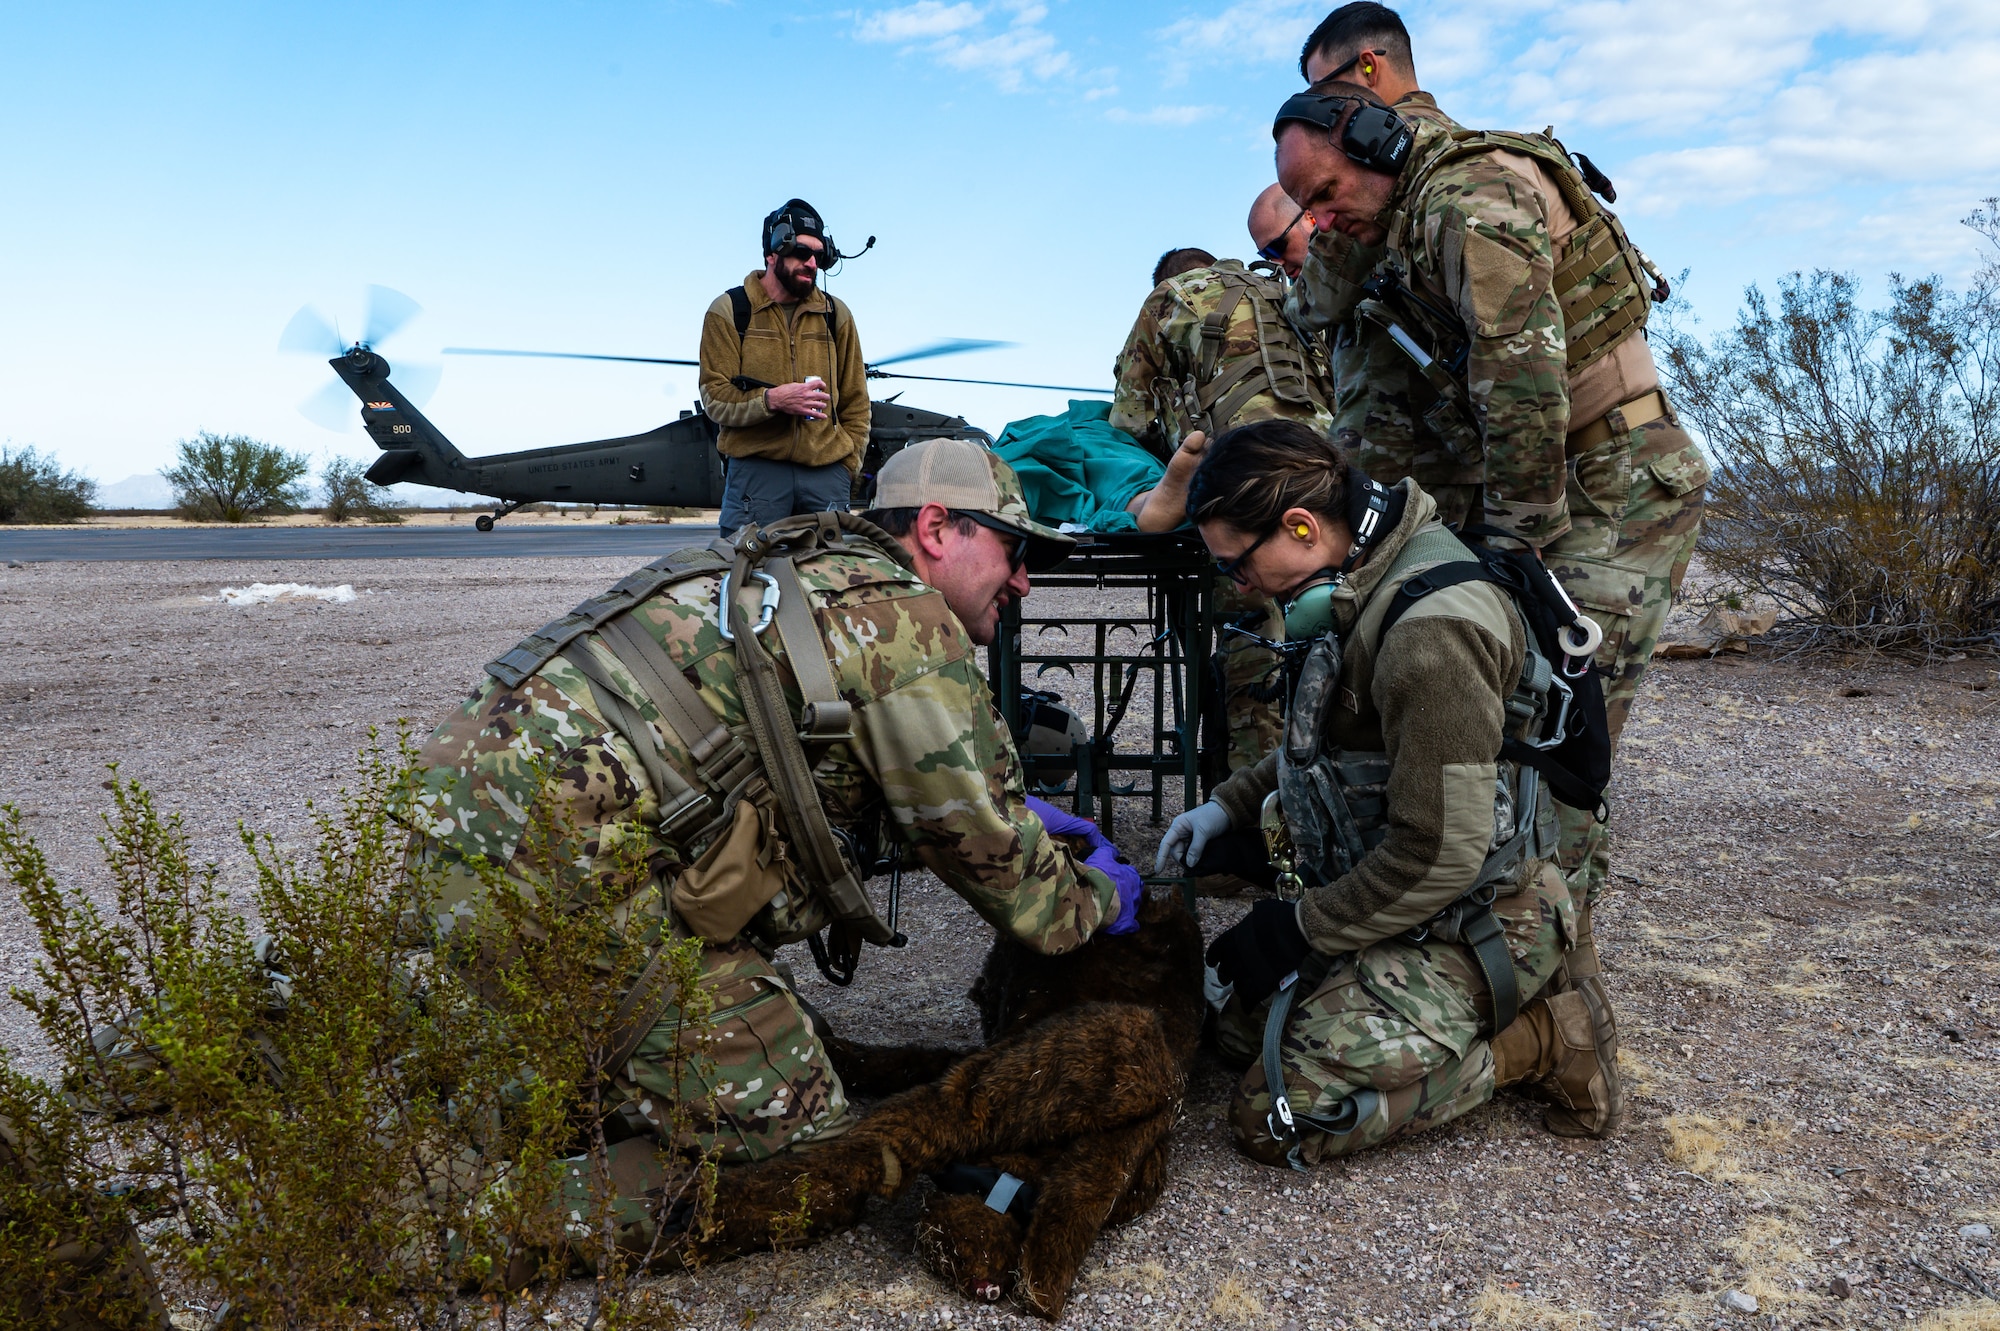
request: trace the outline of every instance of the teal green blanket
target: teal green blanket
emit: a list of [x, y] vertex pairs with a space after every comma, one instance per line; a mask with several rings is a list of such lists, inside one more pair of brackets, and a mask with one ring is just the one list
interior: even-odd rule
[[1109, 402], [1072, 400], [1065, 415], [1032, 417], [1007, 424], [993, 450], [1019, 475], [1030, 511], [1037, 520], [1050, 525], [1069, 523], [1107, 532], [1136, 530], [1136, 520], [1124, 508], [1140, 492], [1155, 487], [1164, 476], [1164, 466], [1136, 443], [1132, 436], [1108, 424]]

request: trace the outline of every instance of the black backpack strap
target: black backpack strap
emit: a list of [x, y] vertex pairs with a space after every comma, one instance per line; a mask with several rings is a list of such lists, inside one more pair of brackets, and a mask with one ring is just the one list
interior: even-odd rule
[[732, 306], [734, 327], [740, 340], [746, 336], [751, 316], [751, 303], [747, 289], [741, 285], [731, 289], [728, 293]]
[[1389, 629], [1418, 601], [1432, 593], [1469, 582], [1482, 581], [1506, 587], [1505, 582], [1482, 561], [1475, 558], [1442, 564], [1408, 579], [1399, 588], [1384, 615], [1376, 636], [1375, 649], [1379, 655], [1381, 644]]
[[827, 299], [828, 303], [824, 315], [829, 336], [837, 343], [838, 335], [838, 301], [828, 292]]

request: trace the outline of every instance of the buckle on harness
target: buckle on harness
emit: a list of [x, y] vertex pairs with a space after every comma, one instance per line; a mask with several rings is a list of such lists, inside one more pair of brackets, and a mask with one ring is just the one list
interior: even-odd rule
[[1559, 696], [1559, 703], [1553, 723], [1544, 736], [1528, 738], [1524, 741], [1529, 747], [1539, 750], [1549, 750], [1559, 746], [1566, 740], [1569, 717], [1574, 697], [1574, 691], [1559, 672], [1550, 678], [1550, 696]]
[[658, 824], [658, 829], [663, 838], [671, 842], [678, 841], [682, 831], [688, 826], [702, 821], [713, 806], [713, 802], [709, 796], [696, 790], [690, 789], [670, 807], [663, 807]]
[[[779, 584], [773, 575], [760, 571], [754, 571], [749, 574], [751, 579], [764, 585], [761, 601], [759, 618], [753, 627], [753, 632], [760, 636], [768, 630], [774, 621], [780, 598]], [[721, 636], [728, 641], [735, 641], [730, 619], [732, 607], [730, 573], [726, 572], [721, 577], [719, 591], [719, 613]]]

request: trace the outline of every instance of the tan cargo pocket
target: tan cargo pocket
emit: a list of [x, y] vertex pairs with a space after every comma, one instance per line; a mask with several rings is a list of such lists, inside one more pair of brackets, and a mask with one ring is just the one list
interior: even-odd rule
[[1712, 477], [1711, 467], [1699, 444], [1691, 441], [1684, 447], [1650, 462], [1649, 467], [1655, 477], [1673, 496], [1680, 497], [1706, 485]]
[[749, 920], [784, 888], [787, 866], [782, 855], [782, 843], [769, 823], [770, 814], [748, 798], [738, 802], [730, 828], [718, 836], [700, 858], [677, 878], [669, 895], [673, 914], [692, 934], [718, 943], [735, 937]]
[[1643, 605], [1646, 574], [1642, 566], [1619, 563], [1591, 556], [1553, 551], [1545, 551], [1547, 568], [1579, 608], [1607, 615], [1631, 616]]

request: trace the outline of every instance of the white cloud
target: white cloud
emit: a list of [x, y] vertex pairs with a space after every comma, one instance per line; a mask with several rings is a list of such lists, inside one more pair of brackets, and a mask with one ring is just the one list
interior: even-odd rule
[[1330, 7], [1319, 0], [1240, 0], [1210, 18], [1182, 18], [1159, 32], [1158, 37], [1174, 66], [1211, 65], [1219, 62], [1295, 65], [1301, 45]]
[[1163, 126], [1188, 126], [1219, 112], [1224, 108], [1202, 105], [1158, 105], [1146, 111], [1136, 112], [1120, 107], [1111, 108], [1106, 113], [1106, 118], [1116, 123]]
[[896, 43], [948, 36], [978, 24], [982, 17], [981, 11], [971, 3], [944, 4], [936, 0], [917, 0], [917, 2], [900, 8], [875, 12], [863, 18], [856, 35], [860, 41]]
[[936, 0], [919, 0], [911, 5], [862, 15], [855, 35], [861, 41], [901, 44], [912, 50], [923, 50], [949, 69], [986, 75], [1005, 92], [1019, 91], [1030, 78], [1042, 83], [1074, 70], [1074, 59], [1042, 24], [1048, 13], [1046, 6], [1027, 0], [1008, 0], [983, 8], [968, 2], [946, 5]]

